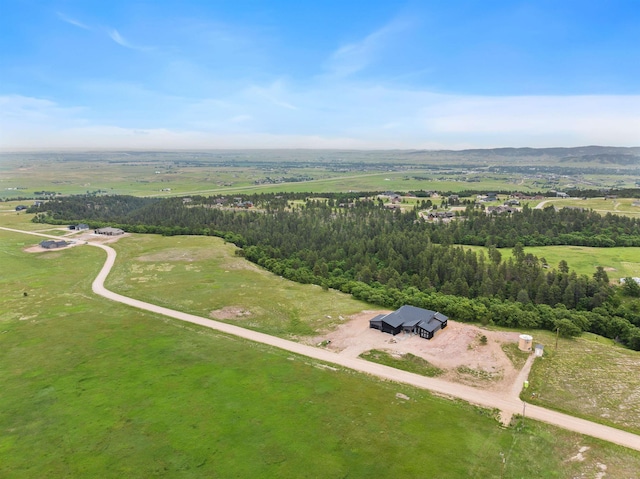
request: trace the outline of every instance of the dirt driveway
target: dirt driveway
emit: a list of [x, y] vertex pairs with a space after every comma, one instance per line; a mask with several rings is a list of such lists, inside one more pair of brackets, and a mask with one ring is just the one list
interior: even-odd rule
[[[357, 357], [362, 353], [373, 349], [384, 350], [397, 357], [409, 353], [423, 358], [446, 372], [439, 378], [497, 392], [509, 392], [519, 373], [502, 349], [502, 345], [508, 343], [517, 344], [519, 335], [515, 332], [502, 332], [486, 330], [474, 325], [465, 324], [450, 320], [446, 329], [439, 331], [433, 339], [427, 340], [415, 335], [399, 334], [394, 336], [369, 328], [369, 320], [379, 314], [386, 313], [391, 311], [365, 311], [353, 316], [333, 331], [306, 341], [311, 346], [327, 340], [332, 341], [325, 347], [343, 356]], [[486, 344], [482, 344], [480, 338], [484, 335], [487, 339]]]

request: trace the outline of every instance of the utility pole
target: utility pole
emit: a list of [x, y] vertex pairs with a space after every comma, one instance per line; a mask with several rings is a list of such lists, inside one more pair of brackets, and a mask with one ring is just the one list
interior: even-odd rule
[[501, 460], [502, 458], [501, 473], [501, 479], [503, 479], [504, 475], [504, 471], [506, 462], [506, 460], [505, 456], [503, 452], [500, 452]]
[[555, 345], [555, 349], [557, 352], [558, 346], [559, 331], [559, 327], [557, 327], [556, 330], [557, 332]]

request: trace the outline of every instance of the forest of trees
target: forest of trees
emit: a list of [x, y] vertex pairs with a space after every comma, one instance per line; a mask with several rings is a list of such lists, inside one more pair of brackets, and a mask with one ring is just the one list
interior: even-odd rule
[[[182, 198], [152, 199], [118, 196], [64, 198], [48, 202], [36, 209], [36, 221], [59, 222], [84, 221], [95, 227], [107, 224], [140, 233], [217, 235], [240, 246], [239, 254], [275, 273], [302, 283], [312, 283], [341, 290], [361, 299], [387, 307], [409, 304], [439, 310], [457, 320], [489, 322], [512, 327], [557, 329], [567, 335], [590, 331], [618, 340], [635, 349], [640, 349], [640, 304], [619, 304], [604, 269], [598, 268], [592, 276], [578, 275], [563, 262], [554, 268], [540, 258], [524, 253], [523, 245], [545, 238], [599, 237], [602, 243], [640, 240], [637, 220], [579, 210], [533, 210], [525, 207], [521, 213], [502, 216], [487, 215], [473, 206], [466, 209], [466, 220], [443, 224], [432, 224], [420, 220], [416, 209], [406, 212], [385, 208], [373, 194], [332, 194], [320, 199], [298, 194], [261, 194], [244, 196], [241, 203], [252, 202], [252, 210], [234, 207], [240, 200], [218, 197], [191, 197], [187, 203]], [[488, 245], [487, 254], [463, 248], [455, 243]], [[513, 255], [505, 261], [496, 246], [513, 246]]]
[[540, 209], [533, 209], [525, 204], [521, 210], [508, 215], [486, 214], [484, 210], [470, 205], [462, 214], [464, 220], [442, 225], [432, 225], [428, 230], [433, 242], [475, 245], [495, 245], [499, 247], [512, 247], [519, 243], [528, 246], [568, 245], [602, 247], [625, 246], [640, 246], [640, 219], [611, 214], [602, 215], [593, 211], [577, 208], [564, 208], [557, 210], [553, 205]]

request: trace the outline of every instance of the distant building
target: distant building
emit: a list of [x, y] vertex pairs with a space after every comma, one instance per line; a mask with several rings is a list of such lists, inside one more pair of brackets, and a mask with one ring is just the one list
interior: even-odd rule
[[454, 212], [450, 211], [435, 211], [431, 210], [426, 216], [427, 219], [433, 221], [438, 221], [447, 222], [454, 218], [455, 216]]
[[89, 229], [89, 226], [86, 224], [83, 223], [75, 225], [70, 225], [69, 228], [71, 230], [77, 230], [77, 231], [81, 230], [85, 230]]
[[486, 214], [490, 214], [494, 213], [497, 214], [512, 213], [516, 210], [508, 206], [488, 206], [485, 211], [486, 211]]
[[54, 249], [63, 248], [72, 244], [68, 242], [63, 240], [58, 241], [54, 240], [44, 240], [46, 241], [42, 241], [39, 245], [43, 248], [48, 249]]
[[110, 227], [104, 227], [106, 228], [95, 229], [95, 234], [105, 235], [110, 236], [114, 236], [121, 235], [125, 233], [122, 229]]

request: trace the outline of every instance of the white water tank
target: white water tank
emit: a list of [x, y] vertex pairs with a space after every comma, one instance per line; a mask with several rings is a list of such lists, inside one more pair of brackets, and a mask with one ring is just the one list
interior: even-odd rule
[[530, 352], [532, 349], [532, 343], [533, 339], [532, 336], [525, 334], [521, 334], [519, 337], [519, 344], [518, 346], [520, 350]]

